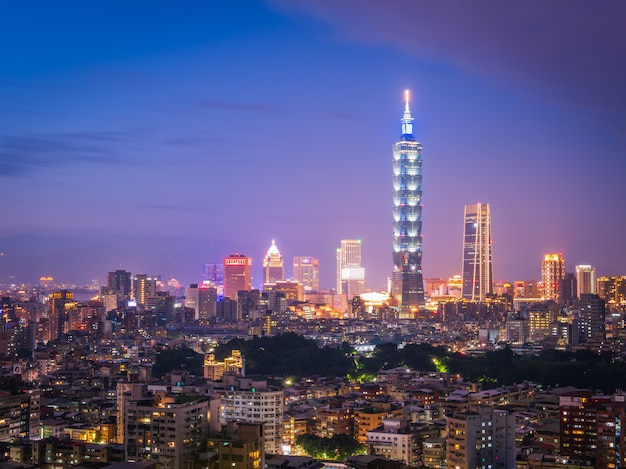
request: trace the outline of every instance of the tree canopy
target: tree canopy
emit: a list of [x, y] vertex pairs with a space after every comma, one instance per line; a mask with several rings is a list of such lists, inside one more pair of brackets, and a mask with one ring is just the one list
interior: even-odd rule
[[365, 454], [365, 446], [359, 443], [356, 439], [344, 434], [336, 434], [329, 438], [319, 437], [312, 434], [304, 434], [296, 437], [296, 445], [302, 448], [305, 453], [310, 456], [318, 459], [335, 460], [345, 460], [347, 457], [359, 454]]
[[181, 348], [177, 349], [165, 349], [156, 354], [155, 358], [155, 362], [152, 368], [152, 376], [160, 378], [170, 371], [184, 369], [197, 376], [203, 376], [203, 355], [196, 352], [188, 348]]
[[303, 337], [294, 333], [287, 333], [271, 337], [255, 337], [248, 340], [234, 339], [223, 345], [219, 346], [216, 352], [216, 358], [221, 359], [231, 354], [234, 349], [240, 350], [246, 359], [246, 373], [251, 374], [258, 374], [272, 376], [290, 376], [299, 377], [317, 375], [330, 376], [346, 376], [353, 367], [353, 361], [346, 354], [344, 350], [327, 347], [319, 348], [315, 341]]

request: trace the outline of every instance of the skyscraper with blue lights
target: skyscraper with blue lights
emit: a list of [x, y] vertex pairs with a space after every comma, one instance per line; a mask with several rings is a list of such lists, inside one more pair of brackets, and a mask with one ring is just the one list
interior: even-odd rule
[[405, 93], [405, 109], [401, 122], [401, 138], [393, 146], [393, 262], [392, 293], [399, 301], [401, 317], [411, 318], [413, 313], [424, 305], [424, 290], [422, 266], [422, 146], [415, 138], [413, 128], [414, 120], [411, 115], [409, 107], [409, 94], [408, 89]]

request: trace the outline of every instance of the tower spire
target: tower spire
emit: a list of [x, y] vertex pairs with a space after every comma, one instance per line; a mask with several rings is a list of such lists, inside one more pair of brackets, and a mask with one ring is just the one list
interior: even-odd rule
[[409, 89], [405, 90], [405, 115], [407, 115], [408, 114], [410, 118], [410, 111], [409, 107], [410, 95]]
[[405, 137], [413, 138], [413, 125], [414, 119], [412, 118], [409, 106], [410, 96], [408, 88], [405, 92], [405, 108], [403, 116], [401, 120], [402, 128], [402, 136]]

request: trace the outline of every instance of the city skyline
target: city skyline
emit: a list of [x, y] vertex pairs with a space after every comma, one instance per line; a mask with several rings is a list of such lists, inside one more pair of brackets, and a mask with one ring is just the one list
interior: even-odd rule
[[397, 115], [404, 89], [411, 89], [416, 139], [425, 143], [423, 277], [445, 278], [461, 272], [462, 231], [458, 223], [465, 204], [487, 199], [491, 205], [496, 280], [540, 279], [538, 262], [546, 252], [562, 252], [570, 266], [592, 264], [599, 275], [623, 275], [626, 258], [620, 239], [626, 224], [619, 205], [626, 193], [620, 177], [626, 170], [623, 148], [626, 100], [623, 90], [626, 6], [596, 7], [580, 2], [534, 2], [508, 7], [496, 3], [473, 7], [457, 2], [454, 8], [402, 1], [393, 10], [377, 2], [275, 1], [216, 6], [193, 3], [184, 8], [141, 2], [112, 2], [103, 7], [70, 2], [2, 5], [3, 17], [10, 19], [0, 33], [8, 47], [0, 68], [0, 176], [4, 188], [0, 208], [6, 219], [0, 230], [0, 279], [31, 282], [43, 274], [65, 283], [81, 283], [119, 269], [196, 283], [204, 266], [236, 252], [252, 257], [256, 283], [268, 239], [280, 238], [283, 258], [306, 254], [320, 260], [320, 288], [333, 287], [335, 249], [340, 239], [362, 239], [367, 287], [381, 290], [390, 274], [389, 242], [391, 218], [389, 144], [397, 140]]

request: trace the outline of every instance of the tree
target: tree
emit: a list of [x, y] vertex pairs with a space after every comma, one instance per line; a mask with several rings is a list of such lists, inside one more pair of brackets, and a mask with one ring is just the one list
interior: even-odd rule
[[167, 349], [163, 350], [156, 355], [152, 371], [153, 376], [158, 378], [161, 377], [170, 371], [184, 369], [195, 375], [200, 376], [203, 374], [203, 355], [197, 353], [191, 349], [187, 348], [181, 348], [179, 349]]

